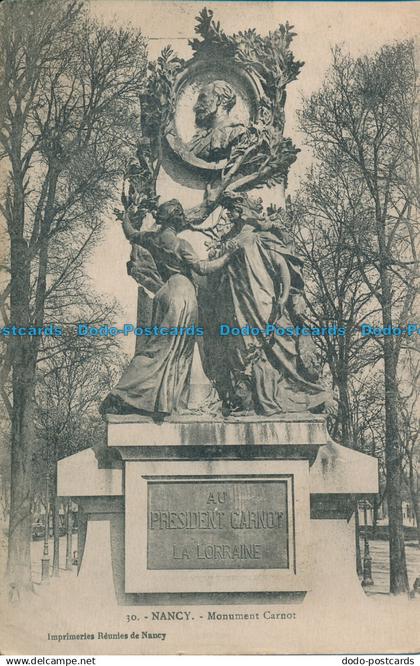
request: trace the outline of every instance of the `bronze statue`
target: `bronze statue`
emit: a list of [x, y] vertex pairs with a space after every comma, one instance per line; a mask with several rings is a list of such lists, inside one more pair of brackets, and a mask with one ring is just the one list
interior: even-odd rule
[[[226, 414], [254, 413], [263, 415], [323, 409], [329, 396], [318, 382], [315, 355], [309, 338], [275, 334], [220, 336], [220, 324], [264, 331], [269, 325], [280, 330], [304, 324], [299, 304], [303, 299], [302, 262], [289, 242], [285, 211], [272, 206], [264, 210], [261, 201], [248, 196], [248, 191], [264, 185], [284, 192], [289, 168], [298, 152], [290, 139], [283, 137], [285, 86], [296, 78], [303, 63], [295, 61], [288, 47], [292, 37], [290, 26], [280, 26], [276, 32], [256, 41], [249, 35], [226, 36], [212, 19], [212, 13], [204, 11], [198, 30], [203, 39], [192, 42], [194, 55], [191, 61], [183, 62], [170, 51], [163, 52], [157, 67], [151, 68], [147, 91], [141, 100], [141, 126], [136, 162], [131, 161], [126, 177], [131, 187], [122, 202], [129, 213], [123, 216], [123, 230], [132, 247], [128, 273], [153, 295], [151, 327], [185, 330], [203, 321], [204, 333], [199, 346], [203, 370], [216, 388]], [[137, 411], [163, 415], [186, 410], [195, 337], [181, 334], [147, 336], [139, 340], [134, 359], [104, 404], [103, 411]], [[164, 160], [186, 185], [192, 171], [203, 191], [202, 204], [185, 212], [178, 200], [168, 201], [158, 207], [157, 178]], [[178, 132], [185, 101], [193, 101], [182, 92], [202, 82], [193, 110], [197, 132], [186, 145]], [[200, 261], [191, 244], [177, 235], [188, 225], [209, 235], [212, 248], [207, 261]], [[234, 120], [238, 94], [246, 107], [250, 126]], [[140, 230], [147, 211], [155, 216], [160, 230], [148, 233]], [[197, 287], [194, 274], [205, 276]], [[220, 216], [208, 219], [219, 206]], [[210, 19], [212, 30], [205, 29]]]
[[219, 270], [225, 266], [232, 252], [239, 246], [232, 242], [224, 255], [214, 260], [200, 260], [189, 242], [177, 236], [187, 225], [185, 213], [179, 201], [174, 199], [159, 205], [155, 219], [159, 227], [158, 231], [145, 232], [134, 228], [127, 213], [123, 214], [122, 225], [127, 239], [143, 253], [141, 262], [137, 267], [136, 280], [154, 291], [152, 320], [148, 328], [151, 332], [141, 338], [134, 357], [118, 383], [102, 404], [102, 411], [108, 413], [136, 412], [165, 415], [186, 409], [195, 338], [191, 332], [197, 324], [198, 316], [196, 290], [191, 274], [207, 275]]
[[[239, 248], [219, 274], [210, 277], [204, 306], [206, 331], [204, 339], [204, 358], [212, 360], [205, 364], [205, 371], [214, 382], [227, 412], [240, 414], [252, 412], [263, 415], [281, 413], [320, 410], [329, 399], [329, 395], [317, 381], [318, 377], [313, 361], [314, 350], [309, 349], [312, 341], [306, 337], [274, 334], [275, 329], [281, 331], [304, 324], [299, 305], [304, 287], [302, 274], [303, 262], [284, 241], [284, 230], [264, 213], [261, 203], [244, 194], [223, 199], [234, 229], [224, 238], [229, 243], [234, 239]], [[220, 335], [219, 327], [221, 323], [229, 327], [253, 329], [262, 333], [254, 335]], [[266, 336], [268, 326], [272, 332]]]

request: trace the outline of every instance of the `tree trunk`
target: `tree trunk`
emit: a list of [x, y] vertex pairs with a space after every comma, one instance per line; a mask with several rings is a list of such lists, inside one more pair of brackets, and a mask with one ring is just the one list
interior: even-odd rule
[[363, 573], [363, 569], [362, 562], [360, 546], [360, 526], [358, 506], [358, 502], [359, 501], [355, 500], [355, 538], [356, 560], [356, 569], [358, 577], [362, 577]]
[[72, 538], [73, 520], [73, 516], [71, 508], [72, 502], [70, 498], [67, 503], [66, 516], [66, 569], [71, 571], [72, 567]]
[[351, 413], [351, 405], [349, 395], [348, 383], [349, 377], [348, 359], [346, 358], [345, 339], [340, 338], [339, 347], [340, 366], [337, 373], [337, 383], [339, 395], [337, 419], [339, 423], [339, 428], [341, 431], [341, 443], [345, 446], [351, 448], [356, 448], [356, 441], [354, 441]]
[[32, 518], [31, 513], [31, 474], [32, 452], [31, 448], [34, 437], [33, 428], [33, 411], [32, 406], [33, 388], [29, 382], [26, 387], [21, 385], [18, 390], [13, 391], [13, 396], [14, 405], [12, 423], [11, 478], [10, 514], [8, 548], [8, 566], [9, 596], [11, 601], [19, 601], [23, 591], [32, 590], [31, 561]]
[[[389, 517], [389, 547], [390, 569], [390, 594], [396, 594], [408, 593], [409, 587], [406, 563], [404, 538], [402, 504], [401, 495], [402, 475], [398, 433], [397, 386], [393, 341], [391, 337], [385, 336], [383, 341], [384, 347], [385, 393], [385, 412], [386, 426], [385, 459], [387, 479], [387, 498]], [[391, 326], [391, 316], [387, 312], [388, 308], [384, 306], [384, 326]], [[392, 303], [388, 300], [384, 294], [385, 303]]]
[[416, 522], [416, 532], [417, 536], [418, 546], [420, 549], [420, 496], [416, 493], [412, 493], [411, 496], [412, 500], [413, 510]]
[[59, 564], [60, 560], [59, 553], [59, 549], [60, 517], [59, 513], [60, 507], [60, 502], [59, 498], [55, 495], [53, 502], [53, 568], [53, 576], [59, 576]]
[[[11, 351], [13, 408], [11, 423], [11, 476], [10, 509], [7, 569], [9, 589], [9, 597], [11, 601], [19, 601], [23, 592], [32, 589], [31, 570], [31, 540], [32, 518], [31, 514], [32, 494], [31, 481], [34, 434], [33, 401], [35, 385], [35, 366], [34, 349], [30, 338], [17, 336], [10, 339]], [[14, 210], [17, 232], [11, 235], [11, 278], [10, 319], [12, 324], [18, 326], [28, 326], [30, 317], [29, 303], [30, 285], [30, 275], [27, 243], [21, 236], [23, 221], [23, 198], [19, 197]]]
[[[349, 396], [348, 383], [349, 372], [347, 359], [345, 357], [345, 342], [342, 342], [339, 353], [341, 362], [338, 374], [339, 407], [337, 420], [339, 424], [338, 430], [341, 431], [341, 443], [345, 446], [353, 449], [357, 449], [357, 443], [356, 439], [353, 435], [353, 427], [351, 415], [351, 405]], [[360, 543], [360, 526], [358, 506], [358, 500], [354, 499], [355, 529], [355, 540], [356, 570], [359, 577], [363, 576], [363, 570]]]
[[376, 537], [377, 529], [378, 518], [379, 506], [379, 499], [377, 495], [376, 494], [373, 500], [373, 510], [372, 531], [372, 537], [373, 541]]
[[[402, 484], [402, 477], [401, 458], [398, 431], [398, 387], [396, 366], [397, 356], [394, 339], [390, 336], [383, 336], [384, 369], [385, 409], [385, 462], [387, 481], [387, 498], [389, 521], [390, 594], [406, 594], [409, 590], [405, 551], [401, 492]], [[393, 300], [390, 277], [387, 266], [388, 258], [388, 252], [385, 228], [386, 224], [385, 216], [382, 214], [379, 200], [376, 200], [376, 223], [380, 260], [381, 304], [383, 327], [392, 329], [393, 322], [392, 313], [392, 306]]]

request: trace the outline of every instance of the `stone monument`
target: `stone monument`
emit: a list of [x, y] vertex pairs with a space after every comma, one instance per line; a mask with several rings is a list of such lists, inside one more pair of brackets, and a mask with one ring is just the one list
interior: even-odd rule
[[[132, 250], [127, 270], [139, 285], [138, 322], [145, 328], [130, 364], [101, 407], [107, 423], [107, 443], [100, 451], [86, 450], [60, 461], [58, 472], [59, 495], [74, 497], [82, 509], [79, 577], [107, 576], [119, 604], [178, 603], [182, 602], [297, 601], [335, 585], [348, 588], [348, 594], [363, 595], [355, 570], [353, 513], [357, 496], [377, 493], [377, 460], [336, 444], [329, 437], [325, 421], [333, 400], [320, 382], [310, 338], [280, 333], [303, 325], [303, 263], [294, 249], [285, 194], [288, 171], [298, 151], [283, 134], [286, 86], [297, 77], [303, 64], [295, 60], [289, 46], [295, 33], [287, 23], [263, 38], [252, 31], [228, 36], [204, 9], [198, 18], [191, 60], [182, 62], [168, 47], [151, 67], [147, 85], [140, 95], [141, 113], [137, 154], [128, 166], [122, 199], [125, 211], [116, 211]], [[162, 174], [177, 183], [179, 198], [167, 200], [160, 186]], [[197, 363], [206, 383], [200, 392], [193, 378]], [[105, 552], [100, 575], [94, 555]], [[199, 192], [202, 199], [193, 207], [190, 203]], [[340, 563], [339, 570], [328, 566], [332, 559]], [[145, 230], [152, 218], [156, 227]]]

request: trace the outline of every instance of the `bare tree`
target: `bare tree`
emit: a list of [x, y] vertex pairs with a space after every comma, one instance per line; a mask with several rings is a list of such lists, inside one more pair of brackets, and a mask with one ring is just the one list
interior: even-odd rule
[[379, 494], [373, 497], [373, 537], [375, 537], [379, 515], [379, 510], [384, 501], [386, 493], [385, 439], [385, 402], [383, 380], [383, 370], [382, 363], [378, 362], [374, 367], [368, 366], [361, 372], [352, 377], [350, 384], [350, 398], [353, 424], [352, 429], [356, 448], [365, 453], [376, 457], [378, 461], [379, 473]]
[[[353, 249], [351, 228], [357, 225], [363, 214], [363, 189], [342, 166], [339, 155], [329, 153], [322, 163], [314, 166], [301, 186], [293, 207], [293, 234], [299, 254], [304, 258], [307, 273], [305, 295], [308, 316], [313, 326], [326, 328], [332, 333], [314, 338], [320, 352], [321, 365], [327, 367], [338, 406], [337, 413], [329, 418], [331, 436], [345, 446], [358, 449], [359, 444], [358, 433], [353, 411], [352, 398], [352, 380], [362, 372], [366, 366], [373, 367], [378, 357], [378, 347], [367, 337], [361, 337], [359, 330], [363, 323], [370, 320], [378, 310], [378, 303], [365, 284]], [[358, 503], [355, 499], [355, 523], [356, 569], [358, 574], [362, 576], [362, 562], [360, 548]]]
[[320, 350], [322, 363], [327, 364], [333, 387], [338, 399], [338, 410], [331, 433], [333, 438], [340, 441], [346, 446], [357, 448], [357, 443], [353, 429], [350, 389], [351, 380], [367, 366], [374, 364], [378, 358], [378, 350], [370, 338], [361, 336], [359, 330], [363, 323], [372, 319], [379, 309], [379, 305], [365, 284], [360, 269], [360, 259], [356, 258], [353, 247], [351, 229], [355, 226], [363, 213], [363, 204], [360, 188], [345, 171], [336, 155], [326, 155], [323, 163], [313, 168], [300, 188], [293, 206], [293, 234], [299, 254], [305, 259], [306, 283], [305, 297], [308, 316], [313, 326], [329, 328], [332, 333], [314, 338]]
[[401, 446], [403, 453], [403, 477], [407, 487], [416, 520], [418, 544], [420, 548], [420, 418], [419, 414], [420, 388], [420, 361], [418, 357], [418, 350], [414, 347], [405, 354], [402, 376], [400, 379], [399, 392], [399, 429]]
[[[41, 489], [49, 488], [45, 503], [51, 505], [53, 520], [53, 575], [59, 575], [59, 514], [62, 503], [57, 494], [57, 463], [59, 459], [90, 447], [97, 447], [104, 439], [104, 424], [99, 413], [99, 405], [121, 372], [123, 356], [115, 339], [107, 337], [101, 338], [82, 338], [69, 334], [64, 336], [59, 349], [52, 354], [45, 354], [46, 360], [40, 364], [37, 376], [35, 410], [37, 445], [33, 458], [35, 474], [41, 479]], [[96, 324], [100, 326], [104, 322], [97, 319]], [[69, 506], [67, 506], [67, 518], [69, 519]]]
[[[4, 289], [1, 301], [10, 298], [10, 324], [18, 327], [43, 326], [46, 320], [46, 305], [52, 289], [59, 290], [66, 273], [71, 270], [81, 251], [99, 231], [102, 218], [114, 193], [114, 183], [122, 171], [127, 143], [132, 150], [133, 122], [138, 91], [145, 74], [145, 46], [142, 36], [133, 30], [104, 27], [88, 18], [81, 2], [70, 0], [58, 3], [48, 0], [15, 3], [10, 1], [3, 2], [0, 12], [0, 65], [4, 75], [0, 87], [0, 113], [2, 121], [0, 140], [2, 168], [8, 171], [5, 200], [0, 209], [6, 223], [10, 249], [10, 282]], [[31, 462], [33, 449], [34, 397], [37, 363], [40, 350], [40, 336], [15, 336], [11, 335], [3, 362], [2, 375], [3, 382], [12, 368], [12, 400], [7, 402], [12, 424], [11, 457], [11, 497], [9, 535], [8, 573], [14, 596], [31, 587], [30, 556], [31, 519]], [[50, 280], [50, 266], [56, 266], [55, 283]], [[60, 262], [62, 275], [56, 270]]]
[[[336, 153], [344, 163], [344, 168], [363, 186], [364, 208], [363, 227], [359, 224], [353, 232], [353, 246], [365, 283], [380, 305], [381, 326], [391, 331], [396, 322], [406, 323], [415, 297], [418, 266], [416, 247], [418, 232], [419, 179], [419, 122], [417, 98], [417, 81], [414, 45], [408, 41], [384, 47], [372, 56], [354, 59], [336, 49], [332, 66], [321, 91], [307, 100], [300, 116], [301, 124], [317, 157], [322, 160], [326, 153]], [[390, 591], [394, 594], [408, 592], [408, 583], [405, 556], [401, 496], [401, 455], [398, 430], [398, 391], [397, 364], [402, 340], [387, 334], [382, 340], [384, 371], [386, 438], [387, 495], [389, 512], [390, 550]]]

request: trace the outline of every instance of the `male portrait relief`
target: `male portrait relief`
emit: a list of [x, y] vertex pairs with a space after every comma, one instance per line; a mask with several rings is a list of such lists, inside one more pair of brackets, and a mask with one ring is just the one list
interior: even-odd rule
[[196, 133], [189, 144], [190, 150], [197, 156], [208, 161], [216, 162], [229, 157], [232, 145], [246, 132], [246, 128], [240, 123], [231, 123], [230, 114], [236, 103], [236, 96], [230, 85], [223, 81], [215, 81], [202, 87], [199, 92], [197, 100], [193, 108], [195, 115]]

